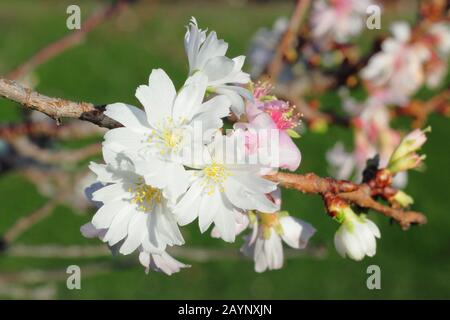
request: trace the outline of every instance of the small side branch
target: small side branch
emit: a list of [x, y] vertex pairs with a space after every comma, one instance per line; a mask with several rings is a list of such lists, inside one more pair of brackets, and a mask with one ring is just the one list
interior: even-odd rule
[[390, 207], [382, 204], [373, 199], [372, 194], [372, 190], [369, 184], [357, 184], [347, 181], [341, 180], [337, 180], [330, 178], [322, 178], [312, 173], [304, 175], [280, 172], [273, 175], [266, 176], [266, 178], [274, 182], [285, 188], [295, 189], [303, 193], [308, 193], [319, 194], [323, 196], [326, 194], [332, 194], [352, 204], [365, 208], [372, 209], [382, 214], [395, 220], [404, 230], [408, 229], [411, 225], [416, 224], [421, 225], [426, 223], [427, 219], [422, 213], [411, 211], [406, 211], [399, 209]]

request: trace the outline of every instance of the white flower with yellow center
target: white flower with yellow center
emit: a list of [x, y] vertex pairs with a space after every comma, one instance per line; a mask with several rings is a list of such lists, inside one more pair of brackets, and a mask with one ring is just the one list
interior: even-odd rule
[[188, 57], [189, 65], [189, 74], [192, 75], [198, 71], [203, 72], [208, 78], [208, 92], [226, 95], [230, 100], [232, 104], [231, 110], [238, 116], [245, 112], [245, 106], [243, 98], [252, 99], [252, 95], [248, 90], [241, 86], [250, 82], [250, 75], [241, 70], [245, 60], [245, 56], [239, 56], [232, 59], [225, 56], [228, 48], [228, 43], [221, 39], [217, 38], [216, 32], [212, 31], [206, 37], [206, 31], [199, 29], [195, 18], [192, 18], [185, 35], [185, 50]]
[[276, 184], [263, 178], [259, 174], [262, 166], [258, 165], [236, 163], [245, 155], [245, 150], [229, 146], [238, 146], [235, 135], [229, 136], [216, 135], [213, 142], [206, 148], [203, 158], [203, 162], [194, 166], [199, 170], [191, 170], [190, 187], [174, 208], [174, 212], [180, 225], [187, 225], [198, 217], [201, 233], [205, 232], [213, 222], [217, 229], [217, 233], [224, 240], [232, 243], [235, 239], [236, 229], [235, 209], [250, 210], [254, 209], [273, 213], [278, 207], [265, 195], [276, 189]]
[[90, 168], [97, 176], [97, 180], [105, 185], [92, 193], [92, 201], [103, 203], [92, 219], [91, 224], [97, 229], [105, 230], [102, 240], [110, 246], [118, 246], [121, 254], [129, 254], [138, 248], [142, 248], [142, 251], [157, 253], [163, 252], [167, 245], [182, 245], [184, 241], [177, 224], [171, 208], [171, 203], [165, 198], [162, 190], [147, 183], [143, 177], [147, 172], [138, 169], [133, 160], [122, 153], [115, 153], [104, 146], [103, 154], [106, 164], [91, 163]]
[[249, 212], [250, 222], [253, 229], [252, 234], [246, 237], [246, 241], [240, 250], [247, 256], [254, 258], [256, 272], [263, 272], [267, 270], [274, 270], [279, 269], [283, 266], [284, 258], [282, 240], [291, 247], [295, 249], [301, 249], [305, 248], [311, 236], [315, 233], [315, 229], [308, 223], [294, 217], [289, 216], [287, 212], [283, 211], [274, 213]]
[[203, 103], [208, 81], [206, 76], [199, 72], [192, 76], [187, 84], [177, 94], [174, 85], [165, 72], [160, 69], [156, 69], [150, 74], [148, 86], [143, 84], [136, 89], [136, 96], [144, 107], [145, 111], [135, 107], [121, 103], [117, 103], [107, 106], [104, 114], [125, 126], [106, 132], [104, 145], [116, 152], [121, 152], [145, 159], [146, 176], [145, 180], [150, 181], [153, 186], [163, 189], [166, 195], [175, 198], [182, 194], [188, 186], [188, 178], [183, 165], [191, 161], [192, 153], [196, 145], [202, 146], [204, 142], [211, 138], [212, 133], [222, 127], [223, 123], [221, 119], [229, 114], [230, 101], [223, 95], [217, 96]]

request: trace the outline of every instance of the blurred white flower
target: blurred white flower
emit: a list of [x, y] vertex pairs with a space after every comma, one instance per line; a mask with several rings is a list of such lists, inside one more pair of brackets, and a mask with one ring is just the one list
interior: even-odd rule
[[356, 179], [360, 179], [362, 175], [362, 170], [365, 168], [361, 168], [357, 163], [353, 153], [347, 152], [343, 143], [338, 141], [332, 148], [327, 151], [326, 156], [327, 162], [329, 163], [330, 167], [331, 174], [337, 179], [341, 180], [345, 179], [346, 180], [351, 178], [356, 171]]
[[[397, 146], [400, 140], [400, 134], [395, 130], [390, 127], [389, 114], [389, 110], [385, 103], [386, 97], [381, 93], [371, 96], [361, 104], [348, 97], [344, 98], [344, 107], [350, 112], [353, 118], [354, 130], [354, 150], [350, 152], [346, 151], [343, 143], [339, 142], [331, 149], [326, 153], [326, 158], [330, 166], [330, 171], [333, 176], [338, 179], [352, 179], [357, 182], [362, 181], [362, 174], [366, 166], [367, 161], [377, 155], [379, 155], [380, 163], [380, 168], [386, 167], [393, 152]], [[394, 186], [403, 188], [407, 182], [407, 174], [403, 173], [394, 177]]]
[[[117, 103], [107, 106], [105, 115], [121, 123], [124, 127], [110, 130], [106, 133], [104, 145], [117, 152], [123, 152], [140, 156], [145, 158], [146, 175], [145, 180], [154, 186], [164, 190], [166, 196], [176, 198], [184, 192], [188, 185], [188, 176], [183, 165], [192, 161], [193, 153], [197, 149], [201, 150], [204, 140], [208, 141], [216, 130], [222, 127], [223, 123], [221, 118], [226, 117], [229, 113], [230, 102], [224, 95], [218, 95], [203, 103], [207, 85], [207, 77], [200, 72], [192, 76], [187, 84], [177, 94], [174, 85], [165, 72], [160, 69], [156, 69], [150, 74], [148, 86], [144, 85], [139, 86], [136, 91], [136, 96], [144, 107], [145, 111], [132, 106], [121, 103]], [[196, 128], [201, 128], [201, 132], [195, 132]]]
[[429, 34], [433, 36], [434, 44], [435, 45], [439, 55], [446, 57], [450, 54], [450, 23], [446, 22], [440, 22], [432, 25], [429, 30]]
[[446, 22], [434, 23], [429, 29], [427, 35], [423, 41], [424, 45], [430, 50], [430, 57], [425, 66], [427, 85], [431, 88], [435, 88], [439, 86], [447, 73], [448, 64], [448, 60], [450, 53], [450, 23]]
[[366, 16], [366, 10], [372, 4], [372, 0], [332, 0], [328, 1], [320, 0], [316, 0], [313, 5], [311, 20], [312, 26], [312, 35], [318, 40], [323, 40], [328, 37], [339, 43], [343, 43], [348, 42], [350, 38], [359, 34], [363, 28]]
[[399, 103], [406, 101], [417, 91], [424, 82], [425, 78], [424, 69], [424, 63], [429, 57], [429, 51], [425, 46], [418, 44], [410, 43], [411, 33], [410, 26], [406, 23], [395, 23], [391, 28], [394, 37], [386, 39], [382, 44], [382, 50], [371, 57], [368, 64], [361, 72], [361, 76], [376, 88], [383, 88], [393, 93], [398, 97]]
[[[189, 62], [189, 74], [192, 75], [199, 71], [203, 72], [207, 77], [208, 92], [226, 95], [230, 100], [232, 104], [231, 109], [236, 115], [240, 116], [244, 111], [244, 103], [243, 98], [252, 99], [251, 93], [241, 85], [250, 83], [250, 76], [241, 70], [245, 60], [245, 56], [239, 56], [232, 59], [225, 56], [229, 45], [223, 39], [218, 39], [215, 31], [210, 32], [206, 37], [206, 31], [199, 29], [195, 18], [192, 18], [185, 35], [185, 49]], [[187, 83], [191, 82], [193, 78], [188, 78]]]

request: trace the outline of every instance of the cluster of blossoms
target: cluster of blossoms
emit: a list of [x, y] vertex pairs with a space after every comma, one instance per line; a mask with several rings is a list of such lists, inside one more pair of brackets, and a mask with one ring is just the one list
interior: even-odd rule
[[[281, 268], [284, 260], [282, 242], [295, 249], [304, 249], [315, 230], [309, 223], [293, 217], [281, 209], [281, 191], [278, 185], [264, 177], [280, 169], [297, 170], [301, 161], [301, 154], [293, 139], [300, 137], [297, 131], [301, 118], [295, 107], [271, 94], [273, 88], [267, 83], [252, 83], [248, 74], [242, 71], [245, 57], [241, 56], [231, 59], [225, 56], [229, 45], [217, 37], [216, 33], [200, 30], [194, 17], [188, 26], [184, 41], [189, 64], [189, 74], [183, 86], [177, 91], [167, 74], [161, 69], [152, 70], [147, 85], [138, 86], [135, 94], [144, 109], [122, 103], [109, 104], [104, 114], [124, 126], [106, 132], [103, 144], [103, 164], [91, 163], [90, 168], [96, 176], [96, 183], [86, 189], [86, 195], [99, 207], [91, 221], [80, 229], [85, 236], [99, 238], [109, 246], [113, 252], [125, 255], [138, 251], [140, 263], [148, 270], [161, 271], [169, 275], [189, 266], [171, 257], [166, 250], [172, 246], [182, 246], [185, 242], [180, 228], [197, 220], [202, 234], [211, 228], [211, 236], [232, 243], [244, 230], [250, 230], [240, 251], [254, 260], [256, 272]], [[371, 107], [359, 116], [362, 138], [368, 137], [368, 143], [386, 145], [384, 173], [392, 176], [418, 166], [424, 157], [416, 154], [426, 139], [423, 131], [415, 131], [409, 135], [395, 148], [400, 139], [396, 136], [395, 144], [387, 144], [384, 138], [378, 136], [378, 131], [388, 126], [387, 116], [377, 108], [380, 98], [369, 103]], [[335, 248], [344, 257], [358, 260], [376, 253], [376, 238], [380, 238], [380, 233], [375, 224], [364, 216], [354, 213], [347, 203], [335, 200], [329, 204], [328, 211], [341, 225], [335, 236]], [[398, 192], [391, 200], [405, 206], [411, 204], [410, 196]], [[231, 130], [223, 131], [223, 119], [231, 115], [238, 119]], [[361, 150], [361, 158], [366, 157], [369, 151]]]
[[[380, 238], [380, 232], [377, 226], [363, 214], [357, 215], [347, 203], [338, 199], [333, 199], [328, 207], [328, 211], [341, 226], [336, 233], [334, 240], [336, 249], [343, 257], [347, 256], [355, 260], [362, 260], [366, 255], [371, 257], [375, 255], [376, 251], [376, 238]], [[427, 139], [425, 133], [431, 131], [430, 127], [423, 130], [416, 129], [404, 137], [393, 151], [386, 165], [386, 168], [381, 170], [376, 174], [383, 180], [388, 180], [400, 173], [405, 173], [407, 170], [414, 169], [422, 165], [425, 155], [420, 155], [416, 152], [423, 146]], [[398, 206], [405, 207], [411, 206], [414, 199], [399, 189], [386, 200]]]
[[[277, 185], [263, 177], [281, 168], [295, 170], [300, 166], [301, 154], [291, 137], [299, 137], [295, 130], [299, 123], [299, 116], [289, 104], [270, 95], [270, 87], [265, 84], [252, 84], [249, 75], [241, 70], [246, 57], [242, 56], [231, 59], [225, 56], [229, 44], [217, 38], [216, 32], [207, 33], [198, 28], [196, 20], [192, 18], [185, 36], [185, 48], [189, 63], [189, 76], [178, 92], [167, 74], [159, 68], [151, 72], [148, 83], [137, 88], [136, 97], [145, 109], [122, 103], [109, 104], [104, 113], [124, 126], [110, 130], [104, 135], [103, 150], [104, 164], [91, 163], [90, 168], [96, 175], [98, 181], [86, 190], [86, 194], [99, 207], [91, 221], [80, 229], [84, 235], [101, 239], [115, 252], [126, 255], [138, 250], [140, 263], [146, 268], [171, 274], [189, 266], [176, 260], [167, 253], [167, 247], [184, 245], [184, 240], [180, 228], [197, 220], [201, 233], [213, 226], [211, 235], [233, 243], [237, 235], [249, 228], [253, 230], [241, 250], [254, 259], [256, 272], [280, 268], [284, 262], [281, 239], [293, 248], [303, 249], [315, 230], [307, 223], [289, 216], [287, 212], [281, 212], [281, 195]], [[231, 114], [248, 120], [235, 123], [234, 128], [225, 134], [222, 129], [223, 119]]]
[[[300, 30], [291, 47], [284, 52], [283, 62], [277, 77], [278, 82], [288, 91], [293, 91], [300, 96], [308, 94], [322, 83], [325, 88], [327, 80], [340, 86], [342, 105], [354, 133], [354, 152], [346, 151], [343, 143], [339, 142], [327, 153], [327, 158], [334, 176], [339, 179], [351, 179], [360, 182], [369, 159], [378, 156], [380, 168], [386, 168], [381, 172], [394, 180], [389, 183], [398, 188], [403, 188], [407, 182], [407, 170], [419, 167], [424, 158], [414, 153], [426, 141], [425, 130], [416, 130], [402, 138], [401, 132], [391, 127], [392, 106], [401, 108], [406, 106], [423, 85], [432, 89], [438, 87], [445, 78], [450, 52], [450, 25], [444, 14], [428, 19], [425, 15], [413, 29], [405, 22], [394, 22], [391, 27], [392, 36], [380, 40], [368, 60], [362, 58], [358, 48], [352, 41], [362, 31], [375, 2], [370, 0], [320, 0], [313, 2], [308, 26]], [[380, 237], [380, 231], [363, 215], [358, 215], [344, 202], [328, 210], [342, 226], [335, 238], [335, 247], [343, 255], [360, 261], [365, 255], [373, 256], [376, 246], [375, 239]], [[268, 67], [283, 36], [288, 28], [288, 20], [279, 18], [271, 30], [262, 30], [255, 35], [250, 51], [250, 59], [255, 75], [261, 75]], [[414, 200], [403, 192], [397, 190], [395, 194], [383, 196], [394, 205], [406, 207]], [[368, 95], [363, 101], [357, 101], [351, 97], [348, 90], [358, 84], [363, 84]], [[351, 77], [338, 78], [351, 70]], [[309, 119], [314, 130], [314, 119]]]
[[[392, 106], [400, 108], [407, 106], [415, 95], [424, 85], [432, 89], [438, 87], [444, 80], [450, 55], [450, 24], [444, 16], [437, 16], [430, 19], [423, 17], [413, 29], [406, 22], [396, 22], [391, 25], [391, 36], [384, 39], [380, 38], [380, 45], [373, 46], [373, 52], [368, 60], [362, 58], [358, 48], [353, 41], [357, 35], [361, 33], [372, 9], [377, 2], [369, 0], [321, 0], [312, 2], [311, 13], [308, 26], [299, 31], [299, 35], [292, 47], [284, 53], [284, 62], [278, 75], [278, 83], [284, 86], [285, 91], [297, 91], [300, 98], [321, 86], [322, 81], [326, 87], [327, 74], [331, 74], [338, 78], [342, 74], [346, 74], [348, 65], [352, 65], [356, 70], [349, 78], [337, 79], [341, 89], [346, 93], [357, 84], [363, 84], [366, 90], [367, 96], [363, 101], [356, 101], [348, 93], [341, 97], [343, 110], [350, 121], [354, 133], [353, 150], [347, 151], [342, 142], [338, 142], [327, 154], [327, 160], [330, 165], [330, 171], [336, 178], [360, 181], [367, 160], [379, 154], [381, 168], [386, 166], [393, 151], [398, 144], [402, 135], [400, 131], [391, 127]], [[250, 59], [255, 75], [259, 76], [267, 68], [284, 33], [289, 28], [286, 19], [279, 18], [271, 30], [261, 30], [255, 36], [250, 49]], [[408, 181], [406, 171], [396, 175], [394, 183], [395, 187], [404, 187]], [[321, 130], [325, 128], [321, 119], [311, 119], [310, 130]], [[336, 80], [331, 76], [331, 83]]]
[[396, 104], [401, 105], [407, 103], [411, 97], [421, 86], [425, 84], [431, 87], [437, 87], [446, 74], [447, 62], [450, 55], [450, 24], [446, 22], [442, 22], [436, 23], [426, 28], [425, 32], [421, 32], [413, 38], [410, 26], [406, 23], [402, 22], [397, 22], [392, 25], [391, 29], [393, 36], [386, 39], [382, 44], [381, 51], [372, 56], [368, 64], [361, 72], [361, 77], [368, 82], [368, 86], [371, 92], [377, 93], [381, 91], [386, 98], [384, 102], [387, 104]]
[[[333, 148], [327, 152], [327, 160], [330, 165], [332, 173], [337, 179], [348, 179], [352, 178], [356, 181], [361, 181], [363, 172], [366, 166], [366, 161], [378, 155], [380, 160], [380, 167], [386, 167], [392, 153], [400, 141], [400, 133], [390, 127], [390, 119], [389, 110], [383, 102], [381, 97], [375, 95], [360, 103], [349, 97], [345, 97], [343, 106], [346, 111], [353, 119], [352, 123], [354, 128], [354, 152], [346, 152], [343, 142], [337, 142]], [[404, 171], [395, 177], [394, 186], [401, 188], [405, 186], [407, 182], [407, 176]]]
[[[344, 108], [353, 119], [355, 148], [353, 152], [349, 153], [345, 151], [342, 143], [338, 143], [328, 154], [327, 158], [335, 174], [342, 179], [353, 177], [359, 181], [367, 160], [378, 154], [380, 158], [380, 165], [383, 167], [387, 165], [389, 158], [400, 139], [400, 133], [390, 126], [390, 105], [405, 105], [423, 84], [433, 87], [438, 86], [446, 73], [447, 63], [450, 53], [450, 24], [443, 22], [433, 23], [418, 39], [412, 39], [410, 27], [405, 23], [394, 23], [391, 29], [394, 36], [385, 40], [382, 44], [382, 50], [371, 57], [366, 67], [362, 69], [361, 76], [366, 82], [370, 94], [364, 102], [357, 103], [348, 97], [344, 97]], [[396, 186], [403, 187], [406, 183], [407, 175], [403, 172], [396, 176]]]

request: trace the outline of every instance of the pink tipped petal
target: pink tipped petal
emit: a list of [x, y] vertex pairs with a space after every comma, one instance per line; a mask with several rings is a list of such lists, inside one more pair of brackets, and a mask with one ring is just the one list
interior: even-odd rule
[[296, 145], [288, 135], [285, 131], [280, 131], [279, 155], [279, 159], [280, 167], [288, 169], [294, 172], [299, 167], [301, 160], [301, 155], [300, 151]]

